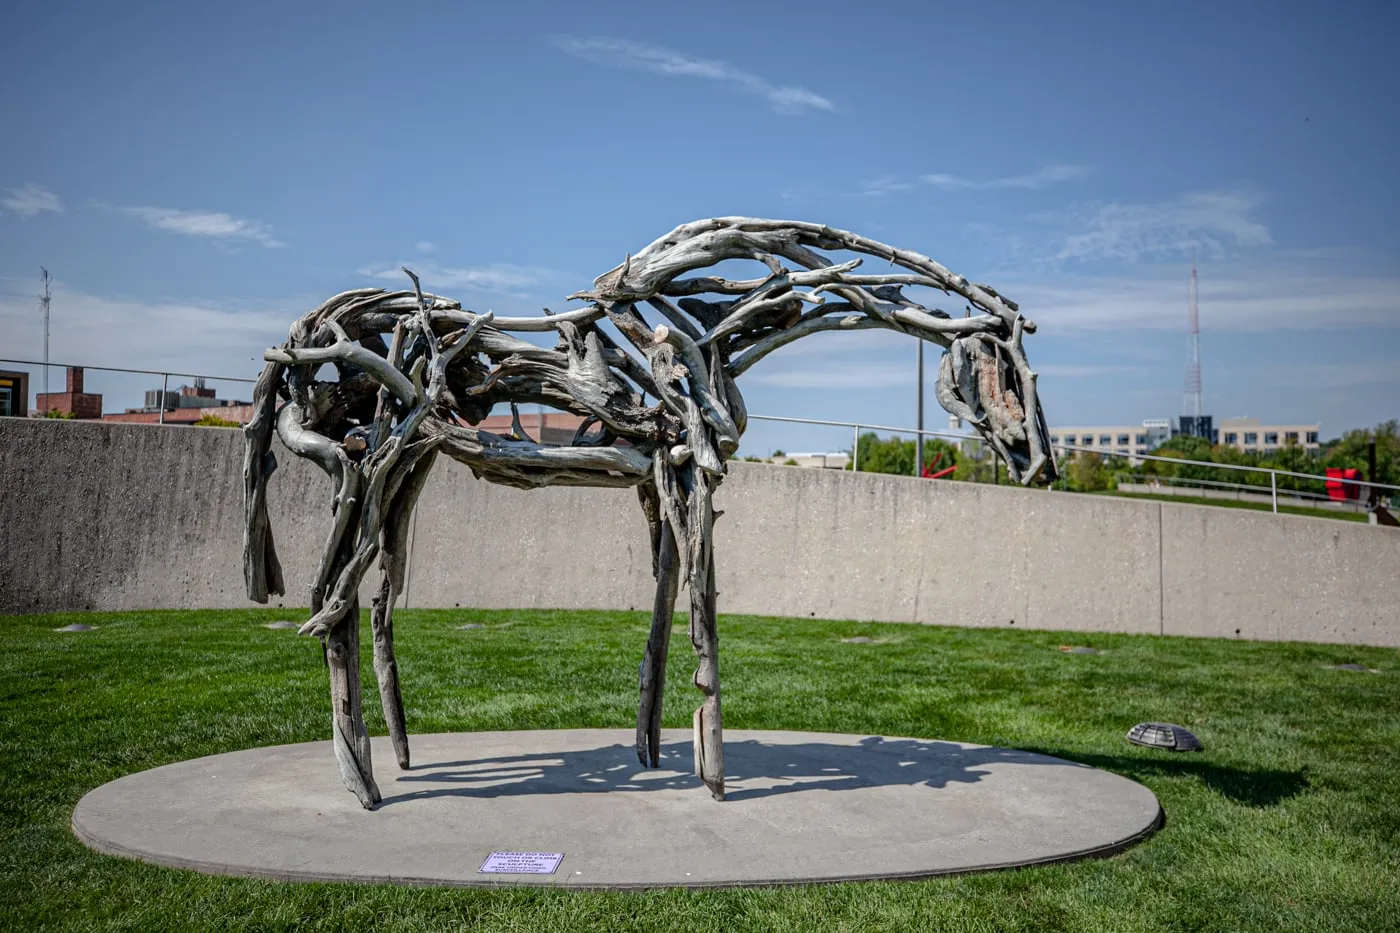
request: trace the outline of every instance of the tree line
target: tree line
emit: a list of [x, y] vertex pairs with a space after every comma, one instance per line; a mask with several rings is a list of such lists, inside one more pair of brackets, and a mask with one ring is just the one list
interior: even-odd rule
[[[1133, 465], [1125, 458], [1082, 452], [1069, 456], [1059, 453], [1063, 476], [1056, 485], [1073, 491], [1090, 492], [1114, 489], [1119, 483], [1151, 478], [1212, 481], [1270, 488], [1270, 474], [1228, 467], [1255, 467], [1321, 475], [1329, 467], [1360, 470], [1360, 478], [1367, 478], [1370, 441], [1376, 441], [1376, 482], [1400, 485], [1400, 420], [1392, 419], [1371, 428], [1351, 430], [1311, 451], [1298, 444], [1287, 444], [1272, 453], [1247, 452], [1199, 438], [1178, 435], [1151, 451], [1151, 455], [1184, 461], [1202, 461], [1216, 466], [1146, 460]], [[1005, 466], [998, 466], [983, 445], [976, 455], [940, 438], [924, 439], [924, 465], [931, 472], [953, 467], [949, 479], [978, 482], [1005, 482]], [[916, 441], [899, 437], [881, 437], [873, 431], [860, 434], [857, 468], [862, 472], [915, 475]], [[1277, 476], [1278, 489], [1322, 492], [1319, 482], [1290, 476]], [[782, 452], [774, 452], [780, 463]]]

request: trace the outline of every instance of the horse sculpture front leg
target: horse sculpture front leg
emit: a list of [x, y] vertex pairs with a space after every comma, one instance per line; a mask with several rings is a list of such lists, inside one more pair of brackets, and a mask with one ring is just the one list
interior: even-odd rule
[[399, 767], [404, 770], [410, 769], [410, 750], [394, 645], [393, 612], [395, 602], [404, 590], [410, 529], [416, 504], [435, 462], [436, 451], [429, 451], [412, 468], [403, 481], [385, 520], [381, 558], [382, 571], [380, 588], [374, 599], [372, 617], [375, 673], [386, 723]]
[[697, 469], [693, 471], [688, 504], [691, 544], [689, 588], [691, 604], [690, 619], [690, 636], [697, 658], [697, 667], [693, 681], [704, 696], [703, 704], [695, 710], [693, 717], [693, 743], [695, 771], [716, 800], [724, 800], [724, 767], [713, 542], [714, 511], [711, 498], [715, 479]]

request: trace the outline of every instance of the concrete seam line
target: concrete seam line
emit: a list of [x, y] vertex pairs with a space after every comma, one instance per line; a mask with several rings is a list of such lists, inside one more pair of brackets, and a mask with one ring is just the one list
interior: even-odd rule
[[1159, 567], [1158, 586], [1159, 608], [1159, 635], [1164, 635], [1165, 630], [1164, 621], [1164, 594], [1165, 590], [1164, 569], [1164, 555], [1163, 550], [1164, 544], [1162, 503], [1158, 502], [1156, 506], [1158, 523], [1158, 547]]

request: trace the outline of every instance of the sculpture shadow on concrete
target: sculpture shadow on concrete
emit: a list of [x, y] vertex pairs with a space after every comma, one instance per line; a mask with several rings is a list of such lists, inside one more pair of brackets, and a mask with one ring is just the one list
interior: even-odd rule
[[[694, 683], [704, 697], [692, 720], [695, 772], [718, 800], [725, 796], [713, 540], [713, 495], [747, 425], [738, 379], [765, 356], [801, 338], [826, 331], [889, 330], [944, 347], [935, 388], [940, 405], [972, 425], [1022, 484], [1056, 477], [1046, 424], [1022, 340], [1036, 329], [1013, 302], [923, 256], [816, 223], [728, 217], [686, 223], [650, 244], [570, 298], [584, 307], [532, 318], [499, 318], [422, 291], [412, 272], [413, 291], [354, 290], [335, 296], [293, 324], [286, 343], [267, 351], [246, 433], [244, 578], [252, 600], [286, 592], [267, 514], [266, 488], [277, 463], [269, 447], [274, 430], [288, 449], [319, 464], [332, 479], [331, 524], [311, 591], [311, 617], [299, 631], [323, 638], [330, 675], [335, 755], [345, 784], [368, 809], [379, 802], [361, 706], [358, 655], [358, 589], [377, 557], [381, 576], [371, 611], [376, 679], [398, 765], [409, 768], [409, 748], [393, 641], [392, 609], [404, 583], [407, 535], [413, 510], [438, 454], [463, 462], [480, 479], [522, 488], [564, 485], [635, 487], [649, 527], [656, 590], [650, 634], [641, 664], [636, 750], [643, 765], [659, 764], [662, 696], [673, 608], [682, 580], [690, 593], [690, 638], [698, 660]], [[523, 403], [544, 405], [585, 419], [570, 445], [549, 447], [527, 437], [515, 407]], [[511, 436], [473, 427], [501, 403], [517, 414]], [[915, 301], [905, 290], [940, 292], [964, 305], [950, 313]], [[759, 262], [764, 272], [752, 279], [725, 278], [719, 266], [734, 261]], [[544, 349], [512, 335], [521, 332], [554, 332], [557, 346]], [[868, 257], [883, 262], [876, 272], [857, 272]], [[328, 363], [335, 378], [319, 378]]]
[[[727, 788], [727, 799], [751, 799], [816, 791], [840, 791], [871, 787], [920, 785], [938, 789], [956, 783], [975, 783], [991, 773], [984, 766], [997, 764], [1073, 766], [1072, 762], [1024, 751], [988, 746], [965, 746], [961, 743], [868, 736], [855, 745], [813, 741], [774, 743], [754, 738], [726, 744], [727, 780], [759, 779], [765, 786]], [[618, 768], [617, 745], [585, 751], [552, 752], [542, 755], [493, 756], [470, 760], [436, 762], [415, 767], [412, 774], [399, 776], [398, 783], [435, 785], [433, 789], [416, 792], [412, 790], [382, 799], [383, 806], [433, 797], [452, 796], [483, 798], [553, 794], [652, 792], [698, 786], [700, 778], [684, 774], [643, 777], [633, 768]], [[684, 771], [690, 752], [681, 742], [661, 743], [659, 754], [660, 764], [674, 772]]]

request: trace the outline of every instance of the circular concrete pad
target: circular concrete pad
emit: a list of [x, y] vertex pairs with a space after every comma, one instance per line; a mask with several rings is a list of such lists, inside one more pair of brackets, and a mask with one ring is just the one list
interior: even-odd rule
[[[86, 794], [72, 816], [76, 835], [98, 851], [213, 873], [290, 880], [330, 880], [458, 885], [522, 884], [602, 888], [745, 885], [930, 876], [1110, 854], [1148, 835], [1160, 822], [1156, 796], [1138, 783], [1091, 767], [1028, 752], [950, 742], [837, 734], [727, 730], [725, 736], [728, 800], [716, 802], [693, 775], [690, 732], [664, 730], [661, 768], [640, 767], [630, 734], [611, 729], [412, 735], [413, 769], [399, 771], [387, 739], [372, 740], [382, 804], [367, 812], [341, 784], [329, 742], [252, 749], [178, 763], [123, 777]], [[564, 853], [556, 873], [547, 875], [483, 874], [478, 871], [492, 851]]]

